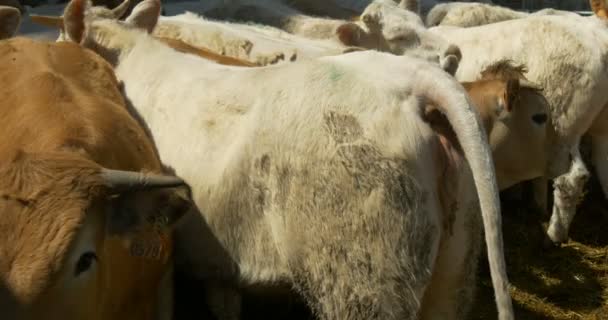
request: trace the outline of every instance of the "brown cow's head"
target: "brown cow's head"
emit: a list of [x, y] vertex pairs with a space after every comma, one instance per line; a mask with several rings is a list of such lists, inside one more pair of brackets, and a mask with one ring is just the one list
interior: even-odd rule
[[0, 6], [0, 40], [12, 37], [17, 31], [20, 24], [20, 14], [19, 10], [13, 7], [5, 6]]
[[360, 16], [360, 22], [346, 22], [336, 29], [337, 36], [344, 45], [374, 49], [400, 55], [406, 54], [419, 57], [440, 64], [444, 70], [452, 74], [456, 72], [461, 56], [460, 49], [435, 35], [427, 29], [418, 14], [407, 9], [417, 10], [417, 6], [411, 4], [411, 0], [399, 6], [392, 0], [376, 0], [369, 5]]
[[608, 20], [608, 8], [605, 0], [590, 0], [590, 6], [593, 11], [597, 17], [604, 20]]
[[0, 303], [2, 315], [12, 314], [15, 319], [157, 319], [159, 274], [166, 268], [170, 253], [169, 229], [190, 206], [187, 191], [178, 178], [159, 176], [148, 179], [145, 175], [101, 169], [96, 163], [85, 160], [78, 154], [66, 152], [48, 153], [28, 153], [20, 151], [0, 163], [0, 279], [0, 298], [11, 303]]
[[486, 68], [482, 73], [481, 79], [475, 82], [463, 83], [483, 119], [492, 149], [500, 189], [506, 188], [516, 183], [543, 175], [546, 169], [546, 148], [551, 135], [551, 126], [547, 125], [549, 118], [548, 104], [543, 95], [540, 87], [527, 81], [522, 74], [526, 71], [524, 66], [516, 66], [512, 62], [504, 60], [496, 63]]

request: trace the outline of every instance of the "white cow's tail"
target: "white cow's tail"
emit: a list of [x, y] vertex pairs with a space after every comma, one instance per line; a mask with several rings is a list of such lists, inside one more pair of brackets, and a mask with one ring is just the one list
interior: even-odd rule
[[444, 113], [451, 125], [461, 145], [472, 172], [480, 203], [484, 226], [488, 257], [497, 306], [500, 320], [513, 320], [514, 316], [511, 298], [509, 293], [502, 234], [502, 225], [498, 190], [495, 171], [490, 147], [480, 119], [473, 107], [464, 89], [456, 80], [448, 79], [447, 75], [439, 69], [419, 68], [415, 75], [416, 82], [413, 93], [418, 96], [423, 97]]

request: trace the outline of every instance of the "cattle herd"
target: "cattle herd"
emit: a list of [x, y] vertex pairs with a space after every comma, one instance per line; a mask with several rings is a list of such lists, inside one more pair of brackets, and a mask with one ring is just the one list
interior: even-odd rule
[[224, 0], [203, 11], [162, 17], [160, 0], [144, 0], [133, 6], [128, 0], [112, 9], [94, 5], [88, 0], [70, 0], [61, 16], [30, 15], [30, 21], [60, 30], [59, 38], [45, 41], [15, 36], [24, 13], [12, 6], [0, 6], [0, 312], [2, 319], [175, 319], [173, 273], [184, 273], [202, 283], [197, 293], [216, 319], [241, 319], [242, 293], [249, 288], [287, 288], [284, 295], [299, 294], [318, 319], [466, 319], [473, 303], [478, 256], [487, 253], [499, 320], [514, 319], [503, 246], [499, 191], [526, 181], [533, 181], [535, 206], [547, 211], [548, 180], [552, 180], [554, 202], [545, 238], [556, 244], [568, 241], [568, 231], [590, 175], [578, 149], [583, 134], [591, 138], [592, 161], [603, 190], [608, 195], [608, 30], [608, 6], [604, 0], [591, 0], [592, 16], [550, 9], [527, 14], [485, 3], [439, 3], [426, 15], [419, 0], [373, 0], [361, 11], [349, 8], [338, 0]]

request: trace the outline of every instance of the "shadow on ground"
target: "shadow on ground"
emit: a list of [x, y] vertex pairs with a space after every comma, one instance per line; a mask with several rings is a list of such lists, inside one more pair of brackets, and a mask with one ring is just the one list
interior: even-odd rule
[[[542, 245], [544, 234], [540, 226], [540, 221], [547, 218], [525, 209], [517, 203], [503, 201], [503, 216], [505, 243], [509, 277], [513, 288], [512, 292], [517, 319], [587, 319], [599, 320], [608, 319], [608, 231], [608, 207], [598, 182], [593, 178], [587, 186], [589, 191], [579, 209], [571, 228], [570, 241], [560, 247], [545, 249]], [[471, 319], [489, 319], [496, 318], [492, 289], [486, 261], [482, 256], [479, 275], [477, 298]]]

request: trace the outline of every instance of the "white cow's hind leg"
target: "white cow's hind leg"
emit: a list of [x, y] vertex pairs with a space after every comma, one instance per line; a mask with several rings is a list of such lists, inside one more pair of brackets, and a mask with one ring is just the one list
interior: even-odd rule
[[555, 243], [562, 243], [567, 241], [569, 229], [571, 223], [576, 213], [576, 209], [584, 195], [584, 188], [590, 174], [585, 165], [579, 150], [579, 140], [570, 151], [571, 159], [571, 166], [568, 172], [556, 178], [554, 182], [554, 206], [547, 233], [548, 237]]
[[482, 233], [482, 222], [479, 207], [475, 202], [467, 206], [463, 206], [463, 210], [458, 210], [456, 219], [451, 227], [444, 231], [432, 277], [431, 284], [426, 288], [419, 318], [420, 320], [467, 319], [474, 296], [477, 265], [480, 249], [483, 242]]

